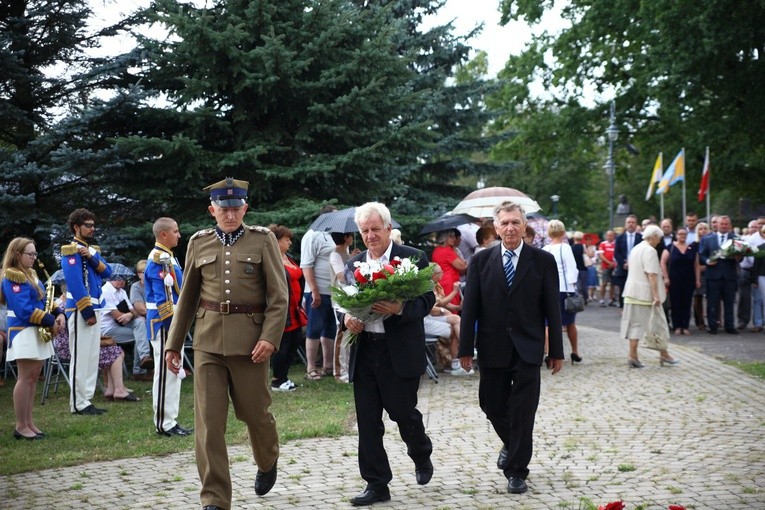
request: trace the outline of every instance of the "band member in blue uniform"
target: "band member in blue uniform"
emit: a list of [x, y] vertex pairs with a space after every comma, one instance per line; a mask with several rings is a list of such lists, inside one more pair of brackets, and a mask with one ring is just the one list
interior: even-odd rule
[[[0, 275], [2, 282], [0, 289], [0, 304], [8, 304], [7, 323], [9, 344], [7, 355], [8, 361], [16, 361], [18, 376], [13, 395], [16, 424], [13, 434], [16, 439], [38, 440], [45, 436], [34, 424], [32, 416], [36, 386], [44, 361], [53, 354], [52, 336], [57, 333], [66, 326], [63, 310], [59, 308], [53, 309], [52, 287], [49, 294], [41, 285], [33, 268], [37, 256], [34, 241], [28, 238], [19, 237], [12, 240], [6, 250]], [[51, 328], [44, 339], [41, 333], [41, 327]], [[50, 307], [50, 313], [46, 310]]]
[[155, 246], [149, 255], [144, 275], [145, 281], [148, 336], [152, 345], [154, 360], [153, 396], [154, 424], [158, 434], [168, 436], [185, 436], [191, 434], [192, 430], [181, 427], [176, 421], [179, 411], [180, 396], [182, 375], [170, 372], [164, 362], [164, 351], [168, 332], [182, 284], [183, 276], [181, 267], [171, 250], [177, 246], [181, 236], [177, 223], [171, 218], [163, 217], [156, 220], [153, 226], [153, 231], [155, 238]]
[[61, 264], [67, 286], [66, 309], [68, 320], [70, 351], [72, 355], [70, 366], [70, 377], [71, 387], [70, 406], [72, 413], [82, 415], [99, 415], [107, 412], [92, 405], [91, 400], [94, 396], [97, 378], [101, 331], [100, 318], [102, 278], [108, 278], [111, 274], [111, 268], [101, 256], [99, 247], [93, 244], [95, 229], [95, 215], [86, 209], [80, 208], [70, 214], [68, 220], [69, 229], [74, 235], [73, 243], [61, 246]]

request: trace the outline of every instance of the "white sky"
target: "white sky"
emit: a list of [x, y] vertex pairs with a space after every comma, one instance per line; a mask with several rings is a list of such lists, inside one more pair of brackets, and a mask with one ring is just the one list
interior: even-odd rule
[[[524, 22], [512, 22], [503, 28], [499, 26], [500, 15], [498, 10], [499, 0], [448, 0], [435, 18], [425, 20], [425, 25], [434, 24], [445, 24], [452, 20], [456, 35], [465, 35], [480, 22], [484, 24], [483, 32], [469, 43], [476, 50], [483, 50], [487, 52], [489, 61], [489, 76], [493, 77], [503, 68], [509, 54], [519, 54], [531, 37], [531, 29]], [[101, 26], [113, 23], [139, 8], [149, 5], [150, 0], [90, 0], [94, 15], [93, 25]], [[557, 31], [565, 25], [557, 9], [553, 12], [546, 13], [541, 26], [550, 31]], [[114, 42], [93, 53], [104, 56], [114, 53], [116, 47], [122, 44]], [[130, 46], [132, 42], [122, 41]]]

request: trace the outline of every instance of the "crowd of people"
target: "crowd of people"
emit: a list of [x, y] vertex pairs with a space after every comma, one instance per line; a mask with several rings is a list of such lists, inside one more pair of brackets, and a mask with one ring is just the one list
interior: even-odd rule
[[[244, 223], [248, 182], [229, 178], [207, 187], [214, 227], [196, 233], [189, 239], [185, 267], [172, 253], [182, 237], [176, 221], [161, 217], [153, 224], [154, 247], [135, 267], [138, 279], [126, 292], [127, 278], [114, 270], [95, 243], [95, 214], [78, 208], [67, 219], [73, 240], [60, 248], [64, 280], [58, 300], [51, 282], [40, 282], [34, 267], [37, 256], [34, 240], [19, 236], [7, 246], [1, 271], [0, 303], [7, 306], [7, 320], [0, 339], [7, 342], [7, 359], [15, 362], [19, 373], [14, 391], [15, 438], [40, 441], [45, 435], [33, 420], [34, 394], [44, 362], [53, 356], [69, 364], [70, 410], [74, 415], [97, 416], [108, 412], [93, 403], [100, 370], [105, 401], [139, 402], [123, 379], [127, 345], [132, 345], [132, 378], [152, 381], [152, 426], [160, 436], [194, 435], [202, 504], [208, 510], [230, 508], [232, 488], [224, 434], [230, 401], [248, 429], [257, 471], [255, 493], [265, 496], [276, 482], [279, 447], [274, 417], [269, 410], [272, 392], [292, 392], [299, 386], [288, 377], [296, 355], [304, 348], [306, 385], [328, 376], [353, 386], [359, 434], [359, 471], [368, 486], [349, 501], [358, 507], [389, 500], [392, 474], [383, 443], [382, 411], [396, 421], [414, 466], [417, 483], [425, 486], [433, 476], [432, 446], [417, 408], [417, 392], [426, 364], [426, 337], [436, 338], [446, 371], [455, 376], [473, 376], [476, 357], [481, 364], [478, 401], [501, 441], [496, 465], [508, 480], [508, 493], [525, 493], [542, 366], [557, 374], [564, 366], [563, 332], [569, 340], [571, 364], [583, 362], [575, 316], [589, 304], [621, 309], [621, 337], [628, 341], [628, 367], [642, 368], [637, 346], [648, 336], [691, 335], [691, 313], [699, 330], [736, 334], [751, 322], [755, 332], [762, 331], [765, 290], [765, 263], [762, 258], [720, 256], [720, 249], [735, 237], [729, 216], [714, 216], [705, 224], [692, 212], [678, 229], [668, 217], [658, 222], [627, 215], [622, 231], [608, 230], [602, 242], [580, 232], [569, 233], [561, 220], [549, 220], [543, 236], [528, 224], [523, 209], [509, 201], [496, 206], [492, 219], [438, 231], [432, 255], [403, 244], [386, 207], [373, 201], [356, 208], [353, 228], [343, 232], [308, 230], [301, 240], [299, 261], [290, 255], [294, 235], [287, 225], [249, 226]], [[383, 318], [361, 321], [334, 302], [331, 288], [351, 283], [356, 263], [384, 263], [410, 256], [421, 269], [432, 266], [433, 289], [413, 299], [376, 302], [371, 310]], [[177, 423], [184, 368], [184, 345], [193, 325], [195, 430]], [[740, 239], [765, 251], [765, 217], [751, 221]], [[660, 365], [678, 365], [665, 346], [658, 348]], [[357, 231], [366, 249], [353, 249]], [[319, 214], [334, 212], [330, 205]]]

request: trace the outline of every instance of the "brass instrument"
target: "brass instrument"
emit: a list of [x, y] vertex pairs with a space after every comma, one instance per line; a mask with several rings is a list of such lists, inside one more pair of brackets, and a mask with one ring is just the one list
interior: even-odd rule
[[[44, 312], [52, 314], [55, 309], [55, 304], [54, 297], [55, 287], [42, 261], [38, 259], [37, 262], [38, 266], [43, 272], [46, 278], [46, 299]], [[46, 342], [50, 342], [54, 336], [52, 327], [39, 327], [39, 336], [42, 341]]]

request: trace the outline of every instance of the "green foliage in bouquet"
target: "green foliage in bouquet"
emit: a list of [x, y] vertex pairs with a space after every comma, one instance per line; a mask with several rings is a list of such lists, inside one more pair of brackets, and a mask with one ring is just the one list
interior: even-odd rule
[[349, 293], [344, 286], [333, 286], [331, 290], [333, 299], [343, 308], [347, 310], [362, 309], [368, 307], [377, 302], [389, 300], [390, 301], [411, 299], [432, 290], [434, 286], [432, 279], [433, 271], [433, 264], [418, 271], [396, 272], [385, 277], [365, 283], [358, 283], [354, 286], [359, 292]]

